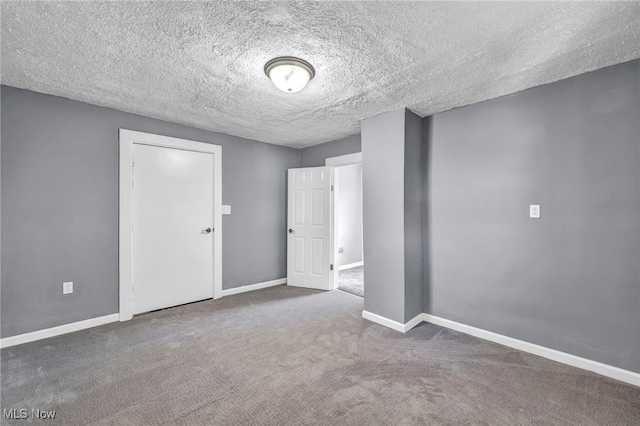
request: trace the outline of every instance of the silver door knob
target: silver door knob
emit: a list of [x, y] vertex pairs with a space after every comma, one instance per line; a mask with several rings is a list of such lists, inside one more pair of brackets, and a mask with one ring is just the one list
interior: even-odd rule
[[291, 234], [295, 233], [295, 231], [291, 228], [287, 231]]
[[206, 229], [201, 231], [202, 234], [208, 234], [212, 232], [212, 228], [206, 228]]

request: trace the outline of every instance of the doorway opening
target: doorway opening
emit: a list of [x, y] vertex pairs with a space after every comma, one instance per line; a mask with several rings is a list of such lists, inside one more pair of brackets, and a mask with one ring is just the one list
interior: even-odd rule
[[334, 230], [334, 257], [336, 264], [334, 279], [334, 288], [353, 294], [360, 297], [364, 297], [364, 274], [362, 204], [362, 160], [361, 153], [338, 157], [328, 158], [324, 164], [334, 166], [334, 199], [333, 208]]

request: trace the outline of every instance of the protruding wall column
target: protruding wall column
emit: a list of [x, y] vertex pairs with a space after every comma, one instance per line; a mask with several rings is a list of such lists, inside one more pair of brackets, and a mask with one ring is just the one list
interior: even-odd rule
[[421, 118], [404, 109], [388, 112], [362, 121], [363, 185], [363, 214], [365, 278], [365, 311], [391, 321], [393, 326], [406, 323], [422, 312], [422, 191]]

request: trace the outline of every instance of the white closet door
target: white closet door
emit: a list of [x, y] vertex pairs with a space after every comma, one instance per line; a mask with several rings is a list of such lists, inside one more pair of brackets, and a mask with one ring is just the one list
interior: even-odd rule
[[133, 144], [133, 186], [132, 190], [133, 254], [132, 276], [133, 280], [133, 313], [135, 314], [214, 297], [213, 295], [213, 154], [139, 144]]

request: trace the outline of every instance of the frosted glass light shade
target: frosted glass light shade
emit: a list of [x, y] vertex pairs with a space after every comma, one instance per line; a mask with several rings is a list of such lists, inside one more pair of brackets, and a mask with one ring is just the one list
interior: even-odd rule
[[279, 90], [289, 93], [294, 93], [303, 89], [314, 76], [315, 72], [312, 66], [307, 62], [301, 59], [292, 57], [280, 57], [270, 60], [265, 66], [265, 72]]

